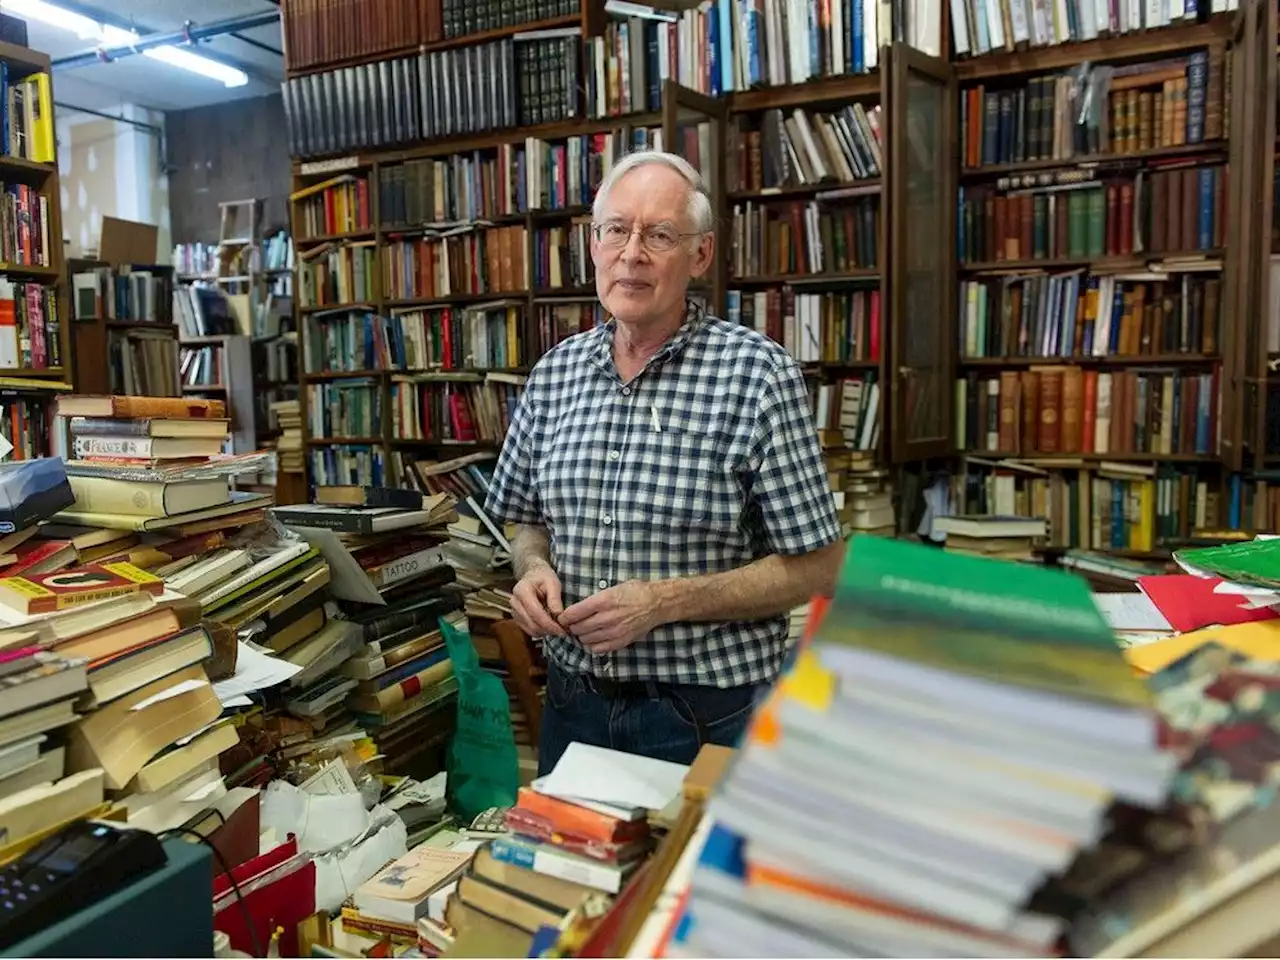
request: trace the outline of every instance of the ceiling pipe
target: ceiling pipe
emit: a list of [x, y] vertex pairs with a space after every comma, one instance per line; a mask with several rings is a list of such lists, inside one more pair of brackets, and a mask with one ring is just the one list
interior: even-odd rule
[[52, 60], [53, 69], [69, 69], [118, 60], [156, 47], [194, 45], [197, 41], [279, 23], [281, 13], [278, 9], [258, 14], [225, 20], [203, 25], [190, 25], [187, 29], [164, 33], [145, 34], [132, 44], [96, 48], [77, 54]]

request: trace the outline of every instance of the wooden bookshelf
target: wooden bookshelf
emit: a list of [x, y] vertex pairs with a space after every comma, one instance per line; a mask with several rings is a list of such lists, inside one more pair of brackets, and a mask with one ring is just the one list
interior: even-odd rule
[[[56, 161], [42, 162], [18, 156], [0, 155], [0, 180], [6, 185], [20, 185], [31, 189], [46, 200], [47, 223], [41, 225], [33, 214], [31, 225], [38, 235], [43, 225], [48, 241], [47, 264], [20, 264], [0, 261], [0, 274], [14, 283], [37, 283], [54, 291], [47, 318], [57, 315], [56, 358], [52, 351], [54, 344], [45, 342], [48, 363], [0, 369], [0, 411], [4, 436], [15, 444], [11, 459], [60, 454], [68, 449], [68, 439], [53, 416], [53, 396], [75, 385], [75, 356], [64, 261], [60, 177]], [[50, 105], [55, 99], [51, 61], [46, 53], [0, 41], [0, 62], [4, 62], [10, 86], [39, 73], [47, 77]], [[47, 383], [47, 387], [4, 385], [5, 377]], [[18, 434], [35, 437], [35, 444], [30, 446]], [[18, 426], [30, 422], [30, 430]], [[18, 361], [23, 363], [21, 346]]]
[[[942, 319], [952, 337], [947, 367], [954, 371], [957, 403], [951, 431], [964, 457], [953, 488], [958, 512], [1020, 513], [1051, 518], [1050, 548], [1094, 549], [1126, 557], [1160, 558], [1197, 528], [1249, 529], [1251, 521], [1241, 474], [1264, 447], [1257, 385], [1266, 381], [1254, 303], [1267, 303], [1268, 269], [1259, 252], [1261, 235], [1269, 237], [1275, 135], [1275, 4], [1242, 2], [1236, 14], [1054, 46], [1003, 51], [956, 60], [947, 71], [960, 136], [952, 163], [960, 222], [945, 241], [960, 290]], [[1019, 111], [1032, 98], [1058, 96], [1050, 78], [1082, 63], [1123, 69], [1100, 88], [1108, 99], [1092, 117], [1110, 134], [1102, 149], [1095, 148], [1096, 129], [1065, 120], [1067, 135], [1038, 140], [1034, 114]], [[1124, 403], [1089, 406], [1102, 381], [1125, 387]], [[1113, 419], [1106, 438], [1095, 426], [1103, 414], [1122, 417], [1119, 448]], [[973, 246], [992, 239], [1003, 248], [997, 256], [974, 256]], [[1118, 210], [1148, 189], [1130, 222]], [[1216, 188], [1214, 168], [1230, 167], [1230, 183]], [[1085, 386], [1083, 395], [1066, 397], [1065, 377]], [[971, 356], [975, 326], [988, 348]], [[1026, 340], [1020, 349], [1000, 349], [1009, 336]], [[1027, 306], [1032, 282], [1044, 298]], [[1051, 389], [1058, 405], [1045, 407], [1043, 389]], [[1116, 292], [1114, 304], [1103, 304], [1099, 290]], [[916, 217], [907, 226], [920, 231], [932, 224]], [[1069, 430], [1075, 445], [1063, 450], [1062, 437]], [[1028, 415], [1026, 404], [1034, 389], [1037, 407]], [[1171, 90], [1178, 113], [1167, 114]], [[1080, 198], [1092, 192], [1093, 211]], [[1053, 99], [1042, 119], [1053, 119]]]

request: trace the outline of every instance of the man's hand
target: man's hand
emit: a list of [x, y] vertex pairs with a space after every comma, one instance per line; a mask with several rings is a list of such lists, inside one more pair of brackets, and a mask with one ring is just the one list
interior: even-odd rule
[[632, 580], [606, 589], [567, 608], [559, 617], [559, 622], [592, 653], [605, 653], [623, 649], [662, 623], [657, 609], [657, 599], [649, 581]]
[[526, 634], [532, 637], [553, 635], [562, 637], [566, 632], [556, 620], [564, 611], [560, 581], [554, 569], [545, 562], [536, 562], [525, 574], [514, 587], [512, 594], [512, 611], [514, 620]]

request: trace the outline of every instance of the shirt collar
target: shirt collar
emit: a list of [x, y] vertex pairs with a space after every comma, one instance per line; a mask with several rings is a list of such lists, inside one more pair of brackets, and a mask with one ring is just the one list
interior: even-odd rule
[[[686, 300], [686, 309], [684, 321], [677, 330], [650, 359], [645, 368], [665, 361], [678, 354], [688, 343], [701, 326], [705, 316], [704, 312], [700, 305], [691, 300]], [[607, 322], [596, 328], [590, 356], [594, 364], [607, 372], [615, 372], [612, 354], [612, 345], [617, 322], [611, 317]]]

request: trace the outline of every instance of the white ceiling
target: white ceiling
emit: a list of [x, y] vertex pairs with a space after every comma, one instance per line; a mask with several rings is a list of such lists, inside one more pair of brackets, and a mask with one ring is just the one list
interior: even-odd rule
[[[247, 85], [229, 89], [220, 82], [135, 54], [112, 62], [72, 68], [55, 68], [53, 82], [54, 98], [58, 103], [110, 111], [127, 102], [162, 111], [180, 110], [279, 92], [283, 71], [283, 58], [226, 35], [199, 42], [196, 52], [220, 59], [245, 71], [251, 79]], [[233, 18], [269, 12], [279, 7], [267, 0], [82, 0], [64, 5], [107, 23], [135, 28], [139, 33], [179, 31], [187, 20], [201, 26]], [[92, 49], [73, 33], [28, 19], [28, 46], [49, 54], [55, 60]], [[283, 49], [279, 23], [236, 32], [277, 50]]]

